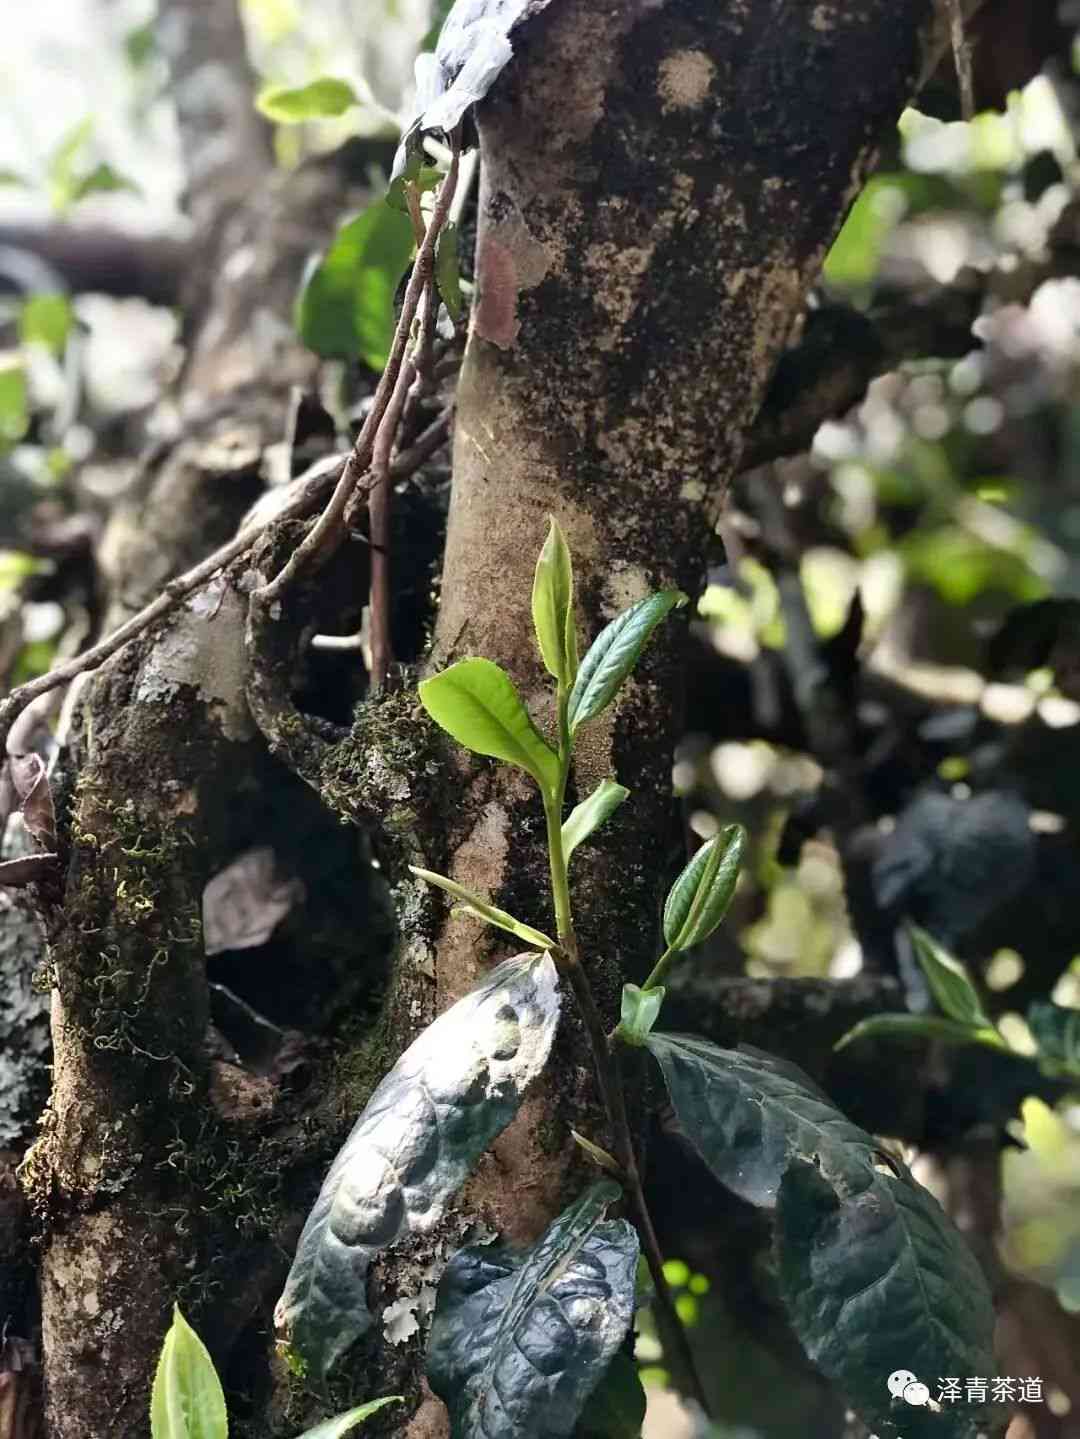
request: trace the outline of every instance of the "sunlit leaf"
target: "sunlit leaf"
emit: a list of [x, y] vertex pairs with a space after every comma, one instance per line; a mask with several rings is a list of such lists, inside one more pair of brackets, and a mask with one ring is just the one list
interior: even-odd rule
[[659, 1015], [666, 990], [660, 985], [643, 991], [638, 985], [626, 983], [622, 989], [620, 1021], [617, 1034], [627, 1043], [638, 1046], [644, 1045]]
[[600, 713], [609, 705], [636, 664], [654, 629], [675, 608], [687, 603], [687, 596], [678, 590], [666, 590], [649, 595], [624, 611], [605, 627], [582, 659], [569, 702], [569, 717], [571, 732]]
[[278, 85], [267, 86], [259, 93], [255, 105], [263, 115], [277, 123], [290, 124], [340, 116], [362, 102], [353, 86], [347, 81], [334, 77], [321, 77], [301, 87]]
[[458, 662], [419, 685], [419, 698], [433, 719], [456, 740], [470, 750], [511, 763], [529, 772], [543, 789], [552, 792], [558, 780], [559, 760], [536, 728], [508, 674], [488, 659], [470, 658]]
[[672, 886], [665, 904], [663, 922], [665, 941], [672, 950], [685, 950], [702, 943], [722, 922], [734, 894], [746, 841], [746, 833], [740, 825], [730, 825], [708, 841], [696, 852]]
[[401, 1236], [430, 1232], [480, 1156], [517, 1113], [526, 1090], [546, 1064], [558, 1020], [560, 999], [556, 969], [550, 955], [525, 954], [506, 961], [425, 1030], [378, 1085], [330, 1169], [304, 1227], [282, 1297], [275, 1312], [275, 1323], [316, 1380], [321, 1380], [340, 1357], [374, 1322], [366, 1300], [367, 1272], [374, 1257]]
[[576, 805], [562, 825], [562, 838], [564, 857], [567, 861], [578, 846], [600, 827], [631, 793], [627, 788], [609, 779], [604, 779], [585, 800]]
[[993, 1022], [986, 1014], [980, 998], [964, 965], [935, 941], [931, 934], [912, 924], [910, 931], [915, 953], [937, 1003], [945, 1015], [958, 1023], [977, 1029], [993, 1029]]
[[386, 1396], [363, 1404], [333, 1418], [325, 1420], [304, 1432], [298, 1439], [339, 1439], [362, 1422], [389, 1404], [404, 1402], [401, 1396]]
[[65, 347], [73, 322], [73, 315], [69, 301], [65, 295], [42, 293], [29, 296], [23, 303], [19, 316], [19, 335], [22, 343], [39, 343], [58, 356]]
[[25, 369], [17, 358], [0, 356], [0, 446], [11, 445], [22, 439], [29, 425], [28, 389]]
[[476, 917], [504, 930], [540, 950], [556, 948], [556, 942], [543, 933], [520, 921], [508, 913], [490, 904], [453, 880], [433, 872], [410, 865], [409, 869], [414, 874], [458, 899], [464, 909]]
[[605, 1180], [595, 1184], [551, 1225], [535, 1246], [523, 1254], [485, 1245], [463, 1249], [451, 1258], [440, 1282], [429, 1347], [427, 1373], [432, 1389], [450, 1408], [451, 1439], [505, 1439], [542, 1434], [548, 1439], [571, 1435], [589, 1395], [600, 1384], [629, 1327], [633, 1313], [638, 1244], [634, 1229], [624, 1221], [601, 1222], [605, 1208], [620, 1197], [620, 1186]]
[[172, 1324], [165, 1337], [153, 1383], [151, 1399], [151, 1439], [227, 1439], [228, 1425], [224, 1396], [214, 1364], [204, 1344], [182, 1315], [178, 1307], [174, 1306]]
[[976, 1043], [999, 1049], [1006, 1047], [1001, 1035], [994, 1028], [974, 1028], [967, 1024], [939, 1016], [904, 1013], [883, 1013], [865, 1018], [848, 1030], [834, 1047], [838, 1050], [861, 1040], [886, 1038], [938, 1040], [949, 1044], [967, 1044]]
[[399, 282], [412, 256], [414, 245], [412, 228], [407, 216], [378, 200], [339, 229], [328, 252], [316, 263], [305, 280], [296, 307], [296, 326], [305, 345], [323, 357], [364, 361], [370, 368], [381, 371], [388, 357], [396, 324], [394, 298]]
[[567, 689], [575, 681], [567, 648], [567, 635], [573, 631], [573, 578], [571, 557], [564, 535], [555, 518], [550, 517], [549, 531], [537, 562], [532, 593], [532, 616], [540, 653], [547, 671]]

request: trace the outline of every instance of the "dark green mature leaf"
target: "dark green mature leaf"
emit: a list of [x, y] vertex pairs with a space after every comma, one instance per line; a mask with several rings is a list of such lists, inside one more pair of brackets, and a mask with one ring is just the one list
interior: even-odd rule
[[970, 1249], [931, 1195], [904, 1170], [899, 1175], [865, 1163], [838, 1175], [825, 1156], [819, 1165], [796, 1156], [785, 1175], [779, 1191], [776, 1236], [779, 1286], [796, 1332], [812, 1361], [841, 1388], [871, 1428], [891, 1417], [904, 1434], [939, 1434], [948, 1439], [971, 1435], [979, 1428], [976, 1409], [954, 1405], [939, 1415], [901, 1405], [903, 1416], [892, 1410], [887, 1378], [898, 1370], [909, 1371], [932, 1388], [939, 1375], [992, 1375], [994, 1311], [985, 1278]]
[[309, 348], [326, 358], [361, 359], [373, 369], [382, 370], [389, 353], [396, 324], [393, 296], [411, 257], [414, 245], [412, 227], [408, 217], [379, 200], [338, 230], [329, 251], [317, 262], [305, 280], [297, 301], [295, 320], [300, 337]]
[[663, 925], [665, 941], [672, 950], [686, 950], [703, 942], [722, 922], [734, 894], [746, 841], [746, 832], [740, 825], [730, 825], [704, 844], [693, 856], [671, 888], [664, 908]]
[[935, 941], [931, 935], [915, 925], [910, 925], [910, 932], [915, 952], [936, 1001], [944, 1013], [956, 1022], [978, 1029], [993, 1029], [993, 1023], [986, 1014], [979, 996], [965, 966]]
[[324, 1421], [305, 1431], [298, 1439], [339, 1439], [369, 1417], [390, 1404], [404, 1402], [401, 1396], [386, 1396], [358, 1406], [344, 1413]]
[[963, 1044], [979, 1043], [998, 1049], [1007, 1047], [996, 1029], [974, 1029], [966, 1024], [934, 1015], [919, 1015], [908, 1013], [881, 1013], [860, 1021], [843, 1035], [833, 1048], [839, 1050], [854, 1042], [865, 1039], [890, 1038], [935, 1039], [946, 1043]]
[[755, 1052], [723, 1049], [701, 1038], [653, 1031], [646, 1044], [659, 1063], [682, 1130], [719, 1182], [756, 1207], [773, 1208], [784, 1172], [794, 1155], [826, 1157], [832, 1173], [860, 1175], [872, 1161], [876, 1146], [873, 1137], [846, 1119], [804, 1073], [791, 1063]]
[[172, 1324], [165, 1337], [153, 1382], [150, 1409], [152, 1439], [227, 1439], [228, 1425], [224, 1396], [214, 1364], [204, 1344], [174, 1304]]
[[556, 942], [545, 934], [518, 920], [513, 916], [489, 903], [449, 878], [427, 870], [409, 865], [410, 872], [441, 889], [460, 901], [462, 907], [475, 916], [510, 933], [539, 950], [549, 950], [556, 947]]
[[550, 1226], [535, 1246], [525, 1253], [479, 1246], [463, 1249], [452, 1257], [440, 1283], [428, 1354], [429, 1385], [450, 1409], [452, 1439], [560, 1439], [571, 1434], [590, 1394], [597, 1387], [631, 1324], [638, 1245], [633, 1228], [624, 1221], [601, 1222], [605, 1208], [620, 1197], [620, 1187], [608, 1180], [596, 1183]]
[[551, 516], [549, 532], [537, 561], [532, 594], [532, 615], [539, 649], [545, 666], [550, 674], [565, 687], [572, 685], [575, 677], [575, 657], [569, 652], [569, 642], [575, 640], [572, 563], [566, 540], [555, 518]]
[[559, 1014], [558, 978], [551, 956], [527, 954], [503, 962], [476, 988], [429, 1026], [378, 1086], [330, 1169], [303, 1231], [274, 1321], [317, 1380], [322, 1380], [339, 1357], [374, 1322], [365, 1302], [367, 1271], [374, 1256], [404, 1234], [430, 1231], [480, 1155], [516, 1114], [526, 1089], [547, 1061]]
[[579, 1422], [579, 1431], [591, 1439], [639, 1439], [645, 1417], [646, 1395], [633, 1359], [621, 1350], [615, 1357], [597, 1388], [586, 1403]]
[[679, 590], [666, 590], [649, 595], [620, 614], [598, 635], [583, 659], [569, 700], [569, 719], [571, 732], [603, 711], [612, 700], [636, 664], [654, 629], [671, 610], [686, 603], [688, 597]]
[[435, 262], [435, 276], [438, 293], [452, 320], [457, 323], [464, 313], [464, 303], [460, 283], [458, 226], [450, 222], [443, 229], [438, 238]]
[[1027, 1014], [1027, 1023], [1036, 1042], [1041, 1057], [1059, 1062], [1074, 1068], [1080, 1068], [1080, 1010], [1064, 1007], [1050, 1001], [1035, 1001], [1030, 1004]]
[[611, 779], [604, 779], [589, 796], [575, 807], [562, 825], [562, 837], [564, 857], [567, 861], [576, 848], [586, 839], [625, 801], [631, 791]]
[[335, 77], [321, 77], [302, 87], [274, 85], [263, 88], [256, 100], [256, 107], [266, 117], [278, 123], [290, 124], [340, 116], [361, 102], [352, 85], [346, 81]]
[[418, 685], [420, 700], [433, 719], [459, 743], [475, 752], [500, 759], [526, 770], [545, 791], [553, 791], [558, 781], [559, 759], [539, 733], [509, 676], [499, 666], [484, 658], [470, 658], [458, 662]]

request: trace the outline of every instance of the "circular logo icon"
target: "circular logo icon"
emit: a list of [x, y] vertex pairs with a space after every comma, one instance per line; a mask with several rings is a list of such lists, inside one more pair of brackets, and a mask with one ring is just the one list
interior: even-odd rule
[[895, 1398], [903, 1398], [905, 1390], [910, 1386], [917, 1383], [917, 1377], [913, 1372], [906, 1370], [896, 1370], [888, 1377], [887, 1387], [891, 1395]]

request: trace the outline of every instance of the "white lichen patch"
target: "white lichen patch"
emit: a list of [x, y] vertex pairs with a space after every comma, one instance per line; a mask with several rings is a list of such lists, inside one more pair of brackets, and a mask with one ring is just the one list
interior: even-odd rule
[[663, 111], [696, 108], [703, 104], [708, 96], [717, 69], [709, 56], [702, 51], [693, 49], [682, 49], [665, 56], [659, 67], [657, 88]]
[[179, 611], [171, 629], [162, 635], [143, 667], [135, 691], [135, 702], [159, 706], [174, 703], [182, 686], [195, 689], [203, 703], [213, 710], [225, 738], [239, 742], [251, 738], [256, 733], [245, 698], [246, 657], [244, 650], [245, 609], [241, 599], [224, 578], [219, 576], [190, 598]]

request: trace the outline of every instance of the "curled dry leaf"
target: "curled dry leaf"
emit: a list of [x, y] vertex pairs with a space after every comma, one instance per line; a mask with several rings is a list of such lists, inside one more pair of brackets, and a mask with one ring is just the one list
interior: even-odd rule
[[56, 849], [56, 829], [54, 808], [45, 763], [36, 753], [9, 756], [10, 773], [27, 832], [40, 850], [51, 851]]
[[226, 951], [258, 947], [267, 942], [276, 926], [295, 905], [304, 901], [307, 890], [299, 878], [282, 880], [276, 876], [274, 851], [268, 845], [247, 850], [212, 878], [205, 886], [203, 896], [203, 917], [205, 952], [208, 957]]
[[550, 956], [525, 953], [504, 962], [424, 1031], [377, 1087], [330, 1170], [304, 1228], [274, 1321], [318, 1381], [374, 1320], [366, 1304], [366, 1274], [375, 1255], [404, 1235], [431, 1230], [479, 1157], [516, 1114], [528, 1085], [544, 1069], [560, 1014], [557, 971]]

